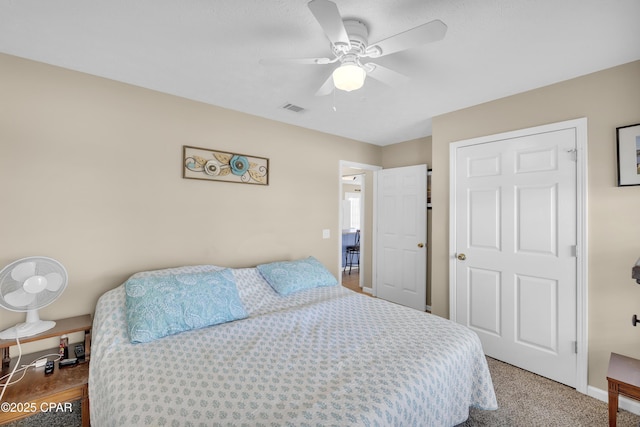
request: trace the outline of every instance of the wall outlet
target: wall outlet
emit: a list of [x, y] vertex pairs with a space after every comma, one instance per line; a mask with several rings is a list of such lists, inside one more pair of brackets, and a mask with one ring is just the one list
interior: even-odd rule
[[330, 237], [330, 229], [323, 229], [322, 234], [323, 239], [329, 239]]

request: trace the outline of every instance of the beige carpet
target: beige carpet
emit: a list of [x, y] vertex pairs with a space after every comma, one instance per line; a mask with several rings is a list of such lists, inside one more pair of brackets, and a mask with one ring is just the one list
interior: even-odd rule
[[[608, 408], [607, 403], [580, 393], [569, 387], [488, 357], [489, 368], [491, 372], [499, 407], [497, 411], [483, 411], [472, 408], [469, 419], [458, 427], [493, 426], [525, 427], [530, 426], [608, 426]], [[620, 410], [617, 417], [619, 427], [639, 427], [640, 417], [626, 411]]]

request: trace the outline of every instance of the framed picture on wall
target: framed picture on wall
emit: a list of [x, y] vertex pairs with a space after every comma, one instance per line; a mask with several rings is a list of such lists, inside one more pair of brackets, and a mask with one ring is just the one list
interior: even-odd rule
[[187, 146], [183, 146], [183, 178], [239, 183], [263, 185], [268, 185], [269, 181], [269, 159], [260, 157], [228, 152], [219, 151], [206, 148]]
[[617, 143], [618, 186], [627, 186], [640, 185], [640, 123], [616, 128]]

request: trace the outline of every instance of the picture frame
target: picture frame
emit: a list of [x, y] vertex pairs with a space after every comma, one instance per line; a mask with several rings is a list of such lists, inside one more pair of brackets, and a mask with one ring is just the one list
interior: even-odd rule
[[616, 128], [617, 147], [617, 156], [618, 186], [631, 186], [640, 185], [640, 123], [632, 125], [624, 126]]
[[182, 166], [184, 179], [195, 179], [259, 185], [269, 185], [269, 159], [261, 157], [237, 153], [190, 146], [183, 146], [183, 157]]

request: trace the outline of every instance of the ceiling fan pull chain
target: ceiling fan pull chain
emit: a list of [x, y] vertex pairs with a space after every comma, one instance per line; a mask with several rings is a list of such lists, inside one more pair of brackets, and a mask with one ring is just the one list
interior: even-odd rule
[[337, 112], [336, 103], [335, 101], [336, 97], [336, 89], [334, 88], [332, 92], [333, 92], [333, 106], [332, 108], [334, 112]]

